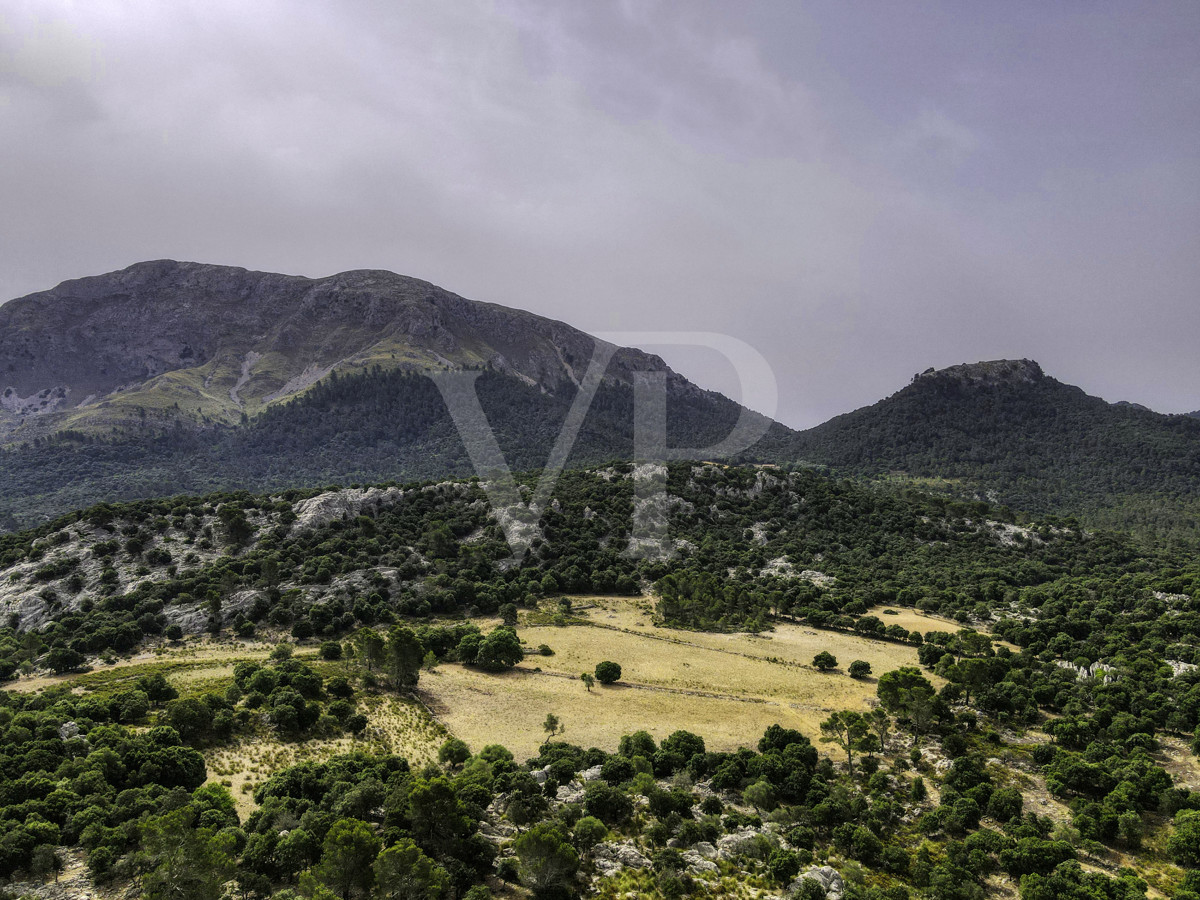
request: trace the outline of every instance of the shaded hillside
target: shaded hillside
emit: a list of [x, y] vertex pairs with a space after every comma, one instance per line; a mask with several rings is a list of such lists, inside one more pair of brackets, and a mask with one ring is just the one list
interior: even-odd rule
[[954, 479], [960, 488], [1033, 513], [1079, 514], [1095, 525], [1130, 528], [1148, 537], [1200, 539], [1200, 421], [1186, 416], [1165, 416], [1131, 404], [1111, 404], [1047, 376], [1036, 363], [1027, 360], [981, 363], [922, 373], [907, 387], [881, 402], [836, 418], [801, 435], [804, 456], [849, 471], [864, 473], [901, 473], [919, 478]]
[[[646, 373], [665, 379], [671, 445], [709, 447], [728, 435], [743, 409], [720, 394], [702, 391], [649, 353], [605, 344], [571, 326], [517, 310], [465, 299], [428, 283], [383, 271], [357, 271], [315, 279], [164, 260], [79, 280], [0, 305], [0, 449], [0, 529], [10, 529], [96, 502], [211, 490], [268, 489], [361, 481], [404, 480], [473, 474], [467, 454], [436, 385], [416, 372], [480, 370], [477, 393], [512, 469], [544, 467], [572, 402], [590, 375], [601, 379], [569, 464], [632, 457], [634, 377]], [[770, 437], [771, 458], [785, 457], [789, 430], [775, 424]]]
[[[403, 481], [474, 474], [466, 450], [438, 389], [427, 376], [378, 369], [371, 373], [326, 379], [292, 402], [272, 407], [243, 426], [212, 427], [201, 430], [179, 426], [160, 433], [132, 434], [106, 440], [71, 432], [0, 453], [0, 514], [9, 528], [44, 521], [53, 515], [100, 501], [238, 489], [266, 490], [394, 480]], [[475, 388], [510, 467], [517, 472], [544, 467], [576, 392], [572, 386], [549, 394], [510, 375], [488, 370], [479, 376]], [[627, 385], [611, 380], [598, 389], [567, 464], [574, 466], [632, 457], [633, 390]], [[742, 409], [719, 394], [698, 391], [673, 392], [666, 412], [670, 445], [704, 447], [720, 442], [732, 429]], [[770, 460], [786, 454], [794, 433], [776, 424], [749, 457]]]

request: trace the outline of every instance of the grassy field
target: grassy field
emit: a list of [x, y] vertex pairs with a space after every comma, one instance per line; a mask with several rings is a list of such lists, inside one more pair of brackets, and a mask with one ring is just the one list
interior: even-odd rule
[[[875, 694], [875, 678], [851, 679], [843, 671], [853, 659], [869, 661], [874, 675], [917, 662], [914, 647], [784, 624], [764, 635], [700, 633], [654, 627], [644, 602], [628, 598], [574, 598], [576, 614], [588, 623], [565, 626], [521, 625], [519, 635], [532, 649], [545, 643], [555, 651], [553, 656], [531, 656], [510, 673], [496, 675], [444, 664], [421, 678], [421, 697], [440, 722], [475, 749], [489, 743], [503, 743], [521, 759], [534, 754], [545, 736], [540, 725], [550, 711], [567, 725], [563, 740], [613, 751], [621, 734], [644, 728], [658, 740], [681, 728], [703, 735], [711, 749], [727, 750], [754, 745], [767, 726], [776, 723], [798, 729], [816, 740], [820, 723], [834, 709], [867, 709]], [[588, 692], [578, 677], [606, 658], [623, 665], [621, 683]], [[823, 674], [811, 667], [812, 657], [825, 649], [834, 654], [841, 668]], [[492, 628], [497, 620], [480, 620], [481, 627]]]
[[5, 690], [30, 693], [68, 683], [77, 692], [85, 691], [105, 694], [134, 688], [136, 679], [144, 675], [160, 673], [167, 677], [184, 696], [195, 696], [219, 686], [223, 691], [232, 677], [233, 666], [240, 660], [265, 660], [273, 647], [272, 643], [215, 641], [205, 639], [188, 641], [176, 647], [144, 651], [108, 664], [98, 662], [90, 672], [59, 675], [39, 674], [19, 678], [4, 685]]
[[[563, 740], [613, 751], [621, 735], [644, 728], [658, 740], [681, 728], [702, 735], [711, 749], [726, 750], [753, 745], [771, 723], [798, 729], [816, 741], [820, 722], [836, 709], [868, 709], [874, 699], [877, 675], [917, 661], [915, 647], [786, 624], [762, 635], [691, 632], [654, 626], [648, 600], [611, 597], [577, 597], [570, 625], [552, 625], [548, 613], [527, 613], [519, 628], [520, 639], [532, 650], [545, 643], [555, 651], [551, 656], [530, 656], [510, 673], [494, 674], [445, 663], [421, 675], [419, 702], [381, 694], [364, 694], [360, 704], [370, 723], [362, 738], [343, 737], [297, 743], [280, 740], [265, 727], [234, 745], [206, 751], [211, 779], [229, 786], [244, 814], [252, 807], [252, 790], [274, 771], [304, 760], [316, 760], [357, 749], [404, 754], [415, 766], [430, 761], [450, 733], [462, 738], [475, 750], [491, 743], [505, 744], [521, 759], [534, 755], [545, 737], [541, 724], [550, 712], [566, 724]], [[185, 698], [227, 688], [238, 659], [265, 659], [271, 644], [203, 640], [159, 652], [148, 652], [75, 676], [22, 678], [9, 687], [30, 692], [69, 682], [76, 691], [107, 694], [131, 688], [140, 675], [164, 673]], [[623, 665], [620, 683], [587, 691], [578, 676], [606, 658]], [[920, 622], [920, 630], [956, 630], [953, 622], [903, 611]], [[839, 669], [822, 673], [811, 666], [814, 655], [827, 650], [838, 659]], [[860, 659], [871, 663], [872, 677], [854, 680], [844, 673], [851, 661]], [[307, 650], [296, 654], [328, 676], [344, 664], [322, 663]], [[489, 631], [499, 620], [481, 618], [477, 624]]]
[[206, 751], [209, 781], [222, 783], [230, 789], [243, 819], [255, 808], [251, 792], [274, 772], [304, 761], [320, 761], [340, 754], [359, 752], [378, 754], [393, 753], [404, 756], [415, 768], [436, 760], [438, 750], [449, 735], [419, 703], [393, 696], [369, 695], [359, 703], [359, 710], [367, 715], [370, 724], [359, 739], [348, 736], [331, 739], [312, 739], [301, 742], [283, 741], [268, 731], [230, 745]]
[[929, 632], [957, 633], [966, 626], [945, 618], [934, 616], [912, 608], [892, 606], [877, 606], [868, 610], [868, 614], [876, 616], [887, 625], [898, 625], [909, 631], [918, 631], [923, 635]]

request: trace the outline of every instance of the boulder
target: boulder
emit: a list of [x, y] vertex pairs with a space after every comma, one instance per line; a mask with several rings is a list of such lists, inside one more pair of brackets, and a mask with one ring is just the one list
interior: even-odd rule
[[756, 848], [760, 843], [760, 838], [765, 838], [774, 846], [778, 846], [779, 841], [775, 836], [753, 828], [745, 828], [734, 833], [725, 835], [718, 839], [716, 849], [718, 858], [725, 860], [732, 860], [738, 857], [754, 854]]
[[584, 794], [582, 786], [577, 782], [572, 782], [566, 785], [560, 785], [557, 790], [556, 796], [556, 800], [563, 803], [573, 803], [582, 801]]
[[818, 867], [814, 866], [802, 874], [788, 886], [787, 897], [795, 897], [805, 880], [815, 881], [824, 890], [826, 900], [842, 900], [845, 889], [845, 884], [839, 872], [831, 867], [827, 866]]
[[649, 868], [652, 863], [630, 842], [607, 842], [596, 845], [591, 852], [597, 868], [605, 874], [613, 874], [608, 870], [617, 871], [623, 868]]
[[689, 871], [694, 874], [699, 874], [705, 872], [715, 872], [718, 868], [716, 864], [708, 859], [704, 858], [700, 853], [695, 850], [686, 850], [682, 855]]

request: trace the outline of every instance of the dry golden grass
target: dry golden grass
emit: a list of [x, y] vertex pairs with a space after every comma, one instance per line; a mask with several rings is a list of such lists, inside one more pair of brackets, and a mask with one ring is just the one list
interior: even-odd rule
[[[856, 659], [867, 660], [876, 674], [917, 662], [914, 647], [788, 625], [764, 635], [700, 633], [653, 627], [643, 601], [604, 597], [574, 599], [576, 612], [593, 624], [561, 627], [540, 625], [520, 628], [521, 639], [532, 648], [547, 643], [556, 653], [550, 657], [530, 657], [513, 672], [497, 675], [446, 665], [422, 677], [421, 694], [440, 721], [475, 749], [489, 743], [505, 743], [520, 759], [534, 754], [544, 737], [541, 727], [547, 713], [554, 712], [568, 726], [564, 740], [612, 750], [622, 734], [643, 728], [659, 739], [680, 728], [703, 735], [711, 748], [725, 750], [754, 745], [767, 726], [776, 723], [798, 729], [816, 740], [820, 722], [834, 709], [867, 709], [874, 697], [875, 679], [853, 680], [840, 671], [821, 674], [810, 666], [813, 656], [825, 649], [834, 654], [843, 668]], [[578, 678], [606, 658], [623, 665], [622, 684], [587, 691]], [[479, 622], [485, 629], [497, 623], [489, 620]]]
[[27, 693], [31, 693], [66, 683], [74, 683], [84, 687], [91, 687], [100, 684], [114, 684], [124, 679], [132, 680], [142, 675], [160, 671], [173, 681], [183, 678], [192, 680], [221, 677], [222, 672], [231, 677], [234, 664], [242, 660], [263, 660], [269, 655], [274, 645], [256, 642], [215, 641], [207, 638], [191, 639], [177, 646], [164, 645], [152, 650], [145, 650], [108, 664], [96, 662], [91, 672], [60, 675], [37, 674], [30, 677], [22, 677], [4, 685], [5, 690]]
[[331, 739], [312, 739], [301, 742], [283, 741], [263, 726], [262, 732], [232, 745], [214, 748], [207, 752], [208, 781], [224, 784], [232, 793], [242, 820], [255, 808], [252, 791], [277, 771], [304, 761], [321, 761], [337, 755], [355, 752], [378, 754], [393, 753], [403, 756], [416, 768], [436, 759], [438, 750], [449, 735], [420, 704], [391, 695], [370, 695], [359, 702], [359, 711], [367, 715], [370, 724], [361, 737], [344, 736]]
[[927, 614], [915, 609], [895, 606], [877, 606], [868, 610], [868, 615], [874, 615], [887, 625], [899, 625], [910, 632], [917, 631], [923, 635], [928, 632], [956, 633], [967, 626], [945, 618]]

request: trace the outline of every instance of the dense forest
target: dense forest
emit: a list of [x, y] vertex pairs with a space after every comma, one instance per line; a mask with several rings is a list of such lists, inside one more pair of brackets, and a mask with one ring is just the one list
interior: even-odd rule
[[[1007, 509], [830, 477], [814, 471], [679, 463], [659, 473], [667, 493], [655, 501], [675, 553], [649, 556], [625, 552], [640, 509], [639, 468], [626, 464], [564, 473], [539, 520], [540, 534], [516, 562], [478, 481], [414, 484], [369, 492], [230, 493], [106, 504], [0, 539], [8, 623], [0, 638], [0, 670], [8, 677], [41, 669], [66, 672], [198, 629], [235, 635], [284, 634], [340, 664], [336, 674], [280, 651], [269, 663], [239, 665], [226, 689], [191, 696], [159, 678], [115, 694], [4, 693], [4, 866], [15, 877], [53, 870], [58, 846], [82, 846], [96, 879], [139, 878], [147, 897], [216, 897], [231, 879], [245, 897], [488, 896], [504, 882], [521, 882], [538, 897], [574, 896], [578, 873], [601, 873], [609, 853], [642, 860], [596, 889], [668, 897], [707, 895], [717, 879], [746, 880], [805, 898], [825, 895], [808, 867], [835, 858], [847, 899], [981, 899], [994, 873], [1018, 881], [1022, 898], [1142, 898], [1147, 884], [1127, 870], [1103, 874], [1079, 864], [1105, 855], [1151, 853], [1189, 868], [1200, 864], [1200, 794], [1178, 787], [1158, 755], [1163, 740], [1193, 742], [1200, 727], [1200, 564], [1189, 554], [1144, 548], [1118, 533], [1090, 532], [1073, 519], [1026, 520]], [[521, 661], [520, 636], [508, 625], [485, 634], [461, 617], [550, 608], [561, 594], [639, 593], [649, 588], [667, 627], [762, 631], [784, 621], [914, 645], [922, 665], [879, 674], [876, 712], [836, 712], [820, 727], [829, 757], [796, 732], [769, 730], [756, 750], [708, 753], [701, 736], [679, 733], [658, 745], [646, 735], [628, 735], [615, 754], [556, 741], [551, 722], [540, 756], [520, 765], [502, 748], [446, 745], [440, 764], [416, 769], [397, 756], [353, 755], [278, 771], [256, 792], [257, 810], [242, 822], [226, 791], [205, 782], [202, 750], [264, 727], [295, 740], [361, 731], [354, 698], [379, 691], [406, 691], [438, 660], [500, 671]], [[1070, 811], [1069, 828], [1022, 807], [1011, 766], [1027, 766]], [[959, 634], [898, 629], [879, 608], [915, 608], [959, 620]], [[1200, 895], [1200, 874], [1159, 881], [1181, 899]], [[360, 503], [314, 517], [322, 503], [358, 497]], [[903, 734], [913, 752], [894, 750]]]
[[[223, 490], [279, 490], [336, 483], [400, 481], [470, 475], [473, 468], [437, 386], [426, 375], [377, 369], [352, 375], [332, 375], [289, 403], [270, 408], [239, 427], [210, 426], [199, 430], [182, 423], [170, 430], [95, 436], [70, 431], [0, 451], [0, 528], [35, 524], [57, 514], [91, 505], [101, 499], [111, 501]], [[502, 451], [513, 470], [533, 470], [545, 465], [575, 395], [568, 389], [551, 395], [514, 377], [489, 370], [480, 373], [475, 389]], [[633, 388], [619, 382], [605, 382], [594, 397], [568, 462], [573, 467], [633, 456]], [[716, 393], [672, 393], [666, 410], [670, 446], [707, 447], [725, 438], [738, 418], [739, 406]], [[792, 433], [777, 424], [754, 450], [756, 460], [781, 455]]]
[[1195, 546], [1200, 540], [1200, 421], [1190, 416], [1165, 416], [1132, 404], [1110, 404], [1045, 375], [1035, 362], [1021, 361], [963, 366], [916, 376], [911, 385], [875, 405], [838, 417], [800, 435], [801, 454], [845, 471], [872, 474], [902, 473], [917, 478], [950, 479], [958, 483], [947, 487], [991, 497], [1032, 514], [1076, 514], [1095, 526], [1126, 529], [1147, 538], [1184, 541]]
[[[777, 424], [738, 460], [829, 467], [838, 473], [906, 482], [959, 499], [987, 499], [1031, 515], [1075, 515], [1089, 527], [1121, 529], [1151, 543], [1200, 547], [1200, 420], [1189, 416], [1165, 416], [1128, 404], [1110, 404], [1044, 375], [1034, 362], [984, 364], [926, 373], [892, 397], [799, 434]], [[436, 384], [423, 374], [375, 370], [330, 376], [285, 405], [274, 406], [236, 426], [178, 424], [172, 429], [125, 430], [104, 435], [68, 431], [0, 451], [0, 529], [26, 527], [95, 502], [235, 490], [266, 491], [313, 486], [469, 476], [473, 467]], [[475, 388], [499, 445], [512, 469], [531, 472], [546, 464], [575, 395], [570, 385], [552, 394], [504, 373], [482, 370]], [[567, 462], [572, 468], [633, 457], [633, 387], [610, 379], [599, 388]], [[668, 445], [674, 447], [711, 447], [728, 435], [741, 409], [726, 397], [692, 388], [670, 391], [667, 407]], [[1010, 366], [998, 374], [987, 367]]]

